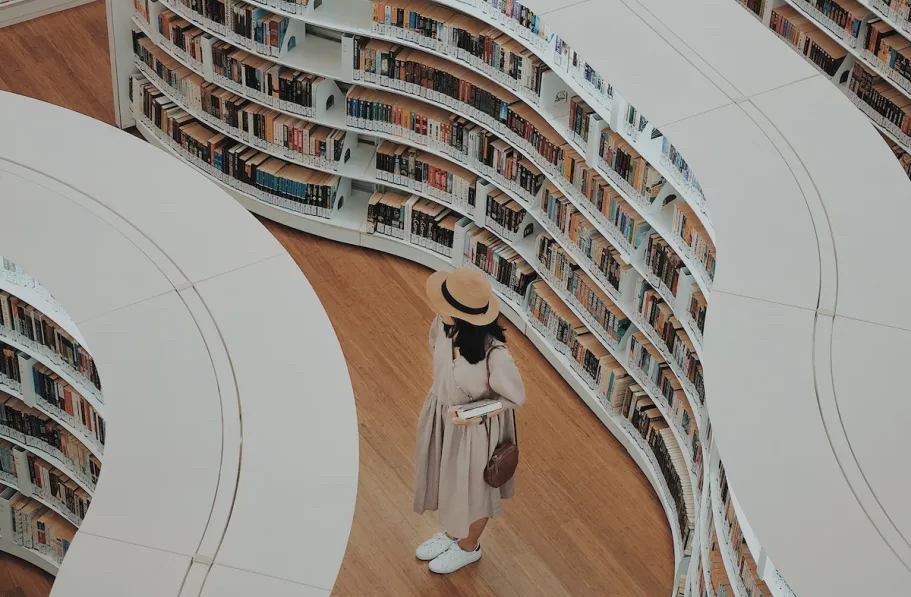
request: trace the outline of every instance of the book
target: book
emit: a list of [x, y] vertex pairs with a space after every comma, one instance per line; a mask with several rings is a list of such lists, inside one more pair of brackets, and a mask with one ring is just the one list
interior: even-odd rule
[[497, 400], [479, 400], [460, 407], [456, 411], [459, 418], [463, 420], [468, 420], [479, 417], [500, 410], [503, 406], [501, 401]]

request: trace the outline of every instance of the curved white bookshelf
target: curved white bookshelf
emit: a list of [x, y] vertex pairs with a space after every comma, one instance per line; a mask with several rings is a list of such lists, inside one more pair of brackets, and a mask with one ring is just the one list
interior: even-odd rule
[[[617, 0], [537, 3], [546, 35], [537, 37], [483, 1], [438, 0], [441, 4], [499, 28], [527, 47], [671, 183], [675, 194], [691, 206], [719, 250], [719, 267], [711, 282], [671, 230], [670, 212], [646, 209], [595, 159], [588, 162], [680, 254], [711, 308], [703, 339], [689, 315], [686, 294], [672, 298], [660, 284], [654, 285], [692, 340], [697, 357], [708, 362], [706, 408], [686, 386], [703, 452], [701, 471], [656, 390], [644, 384], [672, 428], [688, 468], [695, 506], [695, 543], [707, 582], [708, 513], [720, 507], [717, 491], [708, 468], [709, 449], [721, 452], [730, 486], [737, 487], [739, 523], [752, 522], [749, 545], [755, 559], [775, 562], [794, 590], [764, 574], [774, 597], [846, 597], [869, 591], [893, 595], [911, 583], [911, 520], [900, 506], [901, 482], [887, 472], [902, 468], [897, 458], [882, 458], [873, 415], [848, 398], [863, 394], [854, 363], [873, 364], [859, 347], [880, 342], [898, 356], [911, 322], [902, 308], [911, 298], [911, 286], [900, 280], [890, 293], [878, 292], [886, 271], [898, 271], [906, 253], [899, 243], [909, 214], [908, 181], [893, 166], [891, 153], [817, 68], [800, 59], [731, 3], [621, 2]], [[352, 0], [326, 0], [320, 8], [309, 6], [300, 13], [267, 7], [292, 19], [289, 32], [305, 33], [306, 25], [391, 41], [442, 56], [517, 93], [584, 158], [592, 155], [560, 122], [560, 109], [521, 91], [480, 62], [426, 39], [372, 23], [369, 4]], [[506, 315], [524, 331], [635, 458], [661, 498], [671, 526], [678, 566], [687, 547], [681, 544], [672, 497], [650, 452], [624, 419], [605, 409], [571, 362], [551, 346], [524, 315], [524, 307], [505, 297]], [[366, 232], [355, 208], [336, 221], [302, 215], [264, 202], [263, 198], [232, 188], [228, 191], [250, 210], [302, 230], [403, 256], [437, 269], [454, 265], [436, 254], [403, 241]], [[272, 61], [345, 82], [414, 97], [405, 90], [355, 78], [346, 68], [336, 42], [308, 35], [296, 51], [267, 56]], [[132, 123], [125, 91], [130, 72], [129, 13], [111, 3], [113, 69], [122, 126]], [[698, 175], [704, 193], [680, 177], [650, 134], [656, 127], [679, 147]], [[610, 98], [583, 79], [569, 62], [578, 58], [616, 85]], [[878, 395], [894, 395], [900, 363], [879, 359]], [[869, 240], [856, 230], [886, 230], [884, 259], [869, 258]], [[650, 119], [641, 134], [623, 125], [621, 113], [634, 106]], [[327, 125], [436, 151], [411, 140], [322, 121]], [[680, 371], [655, 334], [639, 321], [639, 326], [682, 380]], [[526, 240], [511, 245], [547, 280]], [[616, 302], [635, 324], [636, 312], [628, 286]], [[905, 434], [887, 434], [891, 454], [907, 453]], [[731, 585], [743, 586], [730, 552], [722, 552]], [[612, 355], [623, 357], [628, 338], [619, 345], [591, 329]], [[521, 194], [518, 198], [541, 228], [548, 231], [549, 222]], [[416, 98], [460, 114], [464, 107], [430, 96]], [[211, 82], [210, 66], [174, 56]], [[857, 214], [856, 197], [872, 195], [877, 207]], [[230, 43], [228, 32], [198, 20], [199, 27]], [[467, 117], [495, 133], [496, 124], [466, 110]], [[548, 281], [582, 321], [585, 313]], [[560, 189], [566, 187], [557, 174], [538, 165]], [[632, 47], [644, 49], [641, 60], [626, 60]], [[911, 422], [911, 413], [891, 404], [901, 414], [895, 420]], [[636, 261], [634, 270], [648, 280], [649, 270]], [[566, 196], [585, 215], [589, 211], [567, 191]], [[813, 572], [825, 568], [842, 572], [824, 577]], [[518, 142], [515, 146], [534, 162], [534, 154]], [[155, 142], [155, 132], [141, 124], [142, 133]], [[161, 2], [180, 13], [178, 0]], [[845, 176], [845, 172], [864, 172], [864, 178]], [[704, 197], [712, 197], [710, 219]], [[849, 139], [855, 151], [842, 151]]]
[[[155, 596], [184, 594], [221, 595], [229, 588], [246, 593], [293, 594], [306, 584], [313, 595], [329, 595], [344, 553], [353, 514], [357, 475], [357, 434], [353, 395], [340, 347], [319, 301], [293, 261], [272, 236], [214, 186], [162, 152], [89, 118], [32, 100], [0, 92], [0, 111], [17, 118], [0, 118], [0, 139], [21, 140], [66, 129], [65, 140], [54, 145], [0, 142], [0, 189], [6, 216], [0, 224], [0, 251], [42, 282], [66, 308], [90, 344], [105, 386], [105, 416], [108, 427], [104, 468], [79, 534], [66, 556], [53, 589], [55, 595]], [[169, 196], [152, 187], [131, 184], [149, 164], [185, 181], [189, 196]], [[284, 439], [273, 430], [275, 411], [294, 418], [319, 417], [321, 425], [304, 436]], [[23, 222], [39, 222], [60, 245], [54, 246]], [[315, 394], [302, 400], [298, 391], [300, 375], [306, 375]], [[73, 155], [104, 156], [90, 167], [73, 164]], [[302, 507], [292, 519], [280, 516], [289, 501]], [[263, 292], [270, 297], [270, 314], [257, 309]], [[16, 555], [42, 565], [36, 554], [10, 549]], [[270, 325], [275, 309], [284, 313], [281, 328]], [[217, 212], [219, 228], [207, 226]], [[303, 474], [290, 476], [281, 473], [292, 468]], [[197, 231], [207, 230], [203, 243]]]

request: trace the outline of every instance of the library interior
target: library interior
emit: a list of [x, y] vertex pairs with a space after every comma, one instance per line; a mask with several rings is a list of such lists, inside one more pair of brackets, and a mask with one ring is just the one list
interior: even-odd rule
[[[911, 259], [901, 222], [911, 222], [911, 0], [261, 0], [0, 0], [0, 597], [842, 597], [911, 595], [911, 404], [898, 389], [911, 344], [911, 277], [884, 275]], [[872, 252], [869, 230], [890, 243]]]

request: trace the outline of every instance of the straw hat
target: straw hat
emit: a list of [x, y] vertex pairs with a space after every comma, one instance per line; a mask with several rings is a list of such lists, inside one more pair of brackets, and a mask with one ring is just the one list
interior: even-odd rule
[[493, 293], [490, 283], [482, 273], [470, 268], [462, 267], [449, 272], [436, 272], [429, 277], [426, 286], [427, 295], [435, 309], [442, 315], [460, 319], [477, 326], [487, 325], [495, 320], [499, 313], [499, 301]]

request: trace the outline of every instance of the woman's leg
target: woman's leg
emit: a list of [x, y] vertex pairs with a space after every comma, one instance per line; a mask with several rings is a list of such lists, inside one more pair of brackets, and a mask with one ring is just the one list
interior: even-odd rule
[[458, 541], [459, 547], [464, 551], [470, 552], [475, 550], [478, 546], [480, 538], [488, 522], [489, 518], [484, 517], [472, 523], [469, 528], [469, 532], [468, 536]]

